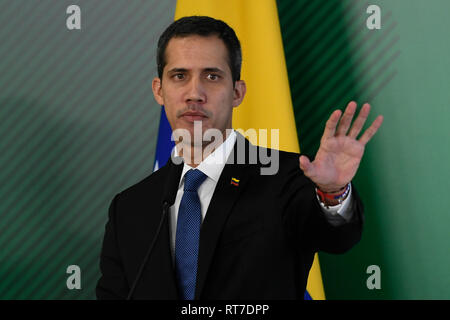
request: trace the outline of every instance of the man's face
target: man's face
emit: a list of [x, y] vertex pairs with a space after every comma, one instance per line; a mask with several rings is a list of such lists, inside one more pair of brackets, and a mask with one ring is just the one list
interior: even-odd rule
[[194, 132], [194, 121], [202, 121], [202, 132], [210, 128], [218, 129], [223, 133], [232, 126], [232, 109], [241, 103], [245, 94], [245, 83], [238, 80], [233, 88], [232, 74], [228, 62], [228, 51], [223, 41], [216, 36], [205, 37], [193, 35], [181, 38], [173, 38], [169, 41], [165, 52], [166, 64], [163, 70], [162, 82], [158, 77], [154, 79], [152, 85], [154, 96], [158, 103], [165, 106], [166, 114], [172, 129], [187, 129], [192, 136]]

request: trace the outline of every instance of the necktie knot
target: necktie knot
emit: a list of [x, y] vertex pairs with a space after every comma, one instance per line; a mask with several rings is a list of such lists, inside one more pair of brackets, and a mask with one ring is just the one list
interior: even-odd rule
[[207, 176], [201, 171], [197, 169], [195, 170], [191, 169], [186, 172], [185, 176], [184, 187], [184, 191], [190, 191], [197, 192], [199, 186], [203, 183]]

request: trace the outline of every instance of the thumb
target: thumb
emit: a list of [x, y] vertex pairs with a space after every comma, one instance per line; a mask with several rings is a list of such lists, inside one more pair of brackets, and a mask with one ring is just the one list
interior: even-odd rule
[[299, 157], [300, 167], [303, 171], [306, 176], [310, 177], [314, 175], [314, 166], [306, 156], [302, 155]]

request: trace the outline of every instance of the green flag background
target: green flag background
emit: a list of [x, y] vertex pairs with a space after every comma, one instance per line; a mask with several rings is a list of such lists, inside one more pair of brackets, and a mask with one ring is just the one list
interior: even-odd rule
[[[450, 41], [448, 37], [450, 2], [442, 0], [330, 1], [301, 1], [295, 3], [280, 0], [278, 5], [301, 150], [312, 155], [316, 151], [326, 119], [335, 107], [343, 108], [350, 99], [359, 103], [370, 102], [373, 109], [368, 121], [373, 121], [376, 115], [383, 113], [385, 120], [379, 132], [369, 143], [359, 170], [354, 181], [364, 201], [366, 210], [365, 228], [362, 240], [356, 247], [343, 256], [319, 254], [327, 299], [448, 299], [450, 295], [449, 218], [446, 201], [450, 178], [449, 124]], [[365, 12], [370, 3], [381, 8], [381, 30], [367, 30], [366, 20], [370, 15]], [[366, 282], [370, 275], [366, 271], [371, 264], [380, 267], [381, 289], [368, 289]]]
[[[86, 1], [43, 0], [0, 0], [0, 299], [93, 299], [95, 285], [99, 275], [98, 261], [108, 206], [114, 194], [140, 180], [152, 171], [160, 108], [153, 99], [150, 84], [156, 73], [155, 52], [157, 37], [174, 18], [175, 1], [148, 1], [104, 0]], [[319, 254], [327, 299], [448, 299], [450, 292], [448, 242], [446, 196], [450, 178], [449, 128], [450, 41], [447, 35], [450, 25], [446, 16], [450, 9], [450, 2], [443, 0], [375, 0], [371, 1], [345, 0], [278, 0], [277, 3], [301, 151], [314, 156], [326, 120], [334, 108], [343, 108], [348, 101], [371, 102], [373, 109], [369, 122], [382, 113], [385, 118], [382, 128], [369, 144], [354, 182], [365, 204], [366, 220], [362, 241], [345, 255]], [[81, 9], [81, 30], [68, 30], [66, 7], [76, 3]], [[373, 3], [381, 8], [381, 30], [368, 30], [366, 9]], [[81, 270], [81, 289], [69, 290], [66, 285], [68, 265], [78, 265]], [[373, 264], [380, 268], [381, 289], [369, 289], [367, 268]]]

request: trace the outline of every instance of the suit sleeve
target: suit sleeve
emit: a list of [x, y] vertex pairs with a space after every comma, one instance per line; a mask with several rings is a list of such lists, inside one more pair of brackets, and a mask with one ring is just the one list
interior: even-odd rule
[[116, 211], [118, 195], [116, 195], [112, 201], [109, 208], [108, 221], [106, 225], [102, 248], [100, 258], [100, 266], [101, 276], [97, 283], [96, 292], [97, 299], [103, 300], [126, 299], [129, 289], [128, 283], [125, 276], [117, 243]]
[[288, 174], [286, 181], [289, 182], [285, 186], [285, 224], [288, 235], [294, 243], [294, 247], [298, 248], [303, 252], [313, 252], [322, 251], [335, 254], [344, 253], [349, 250], [360, 241], [362, 233], [363, 221], [363, 205], [355, 188], [352, 184], [352, 195], [350, 207], [353, 211], [351, 220], [344, 223], [335, 224], [331, 223], [322, 210], [316, 196], [315, 187], [312, 181], [304, 175], [298, 167], [297, 161]]
[[302, 241], [315, 251], [323, 251], [329, 253], [340, 254], [346, 252], [356, 245], [360, 240], [362, 235], [363, 221], [363, 205], [353, 185], [352, 203], [350, 207], [353, 212], [351, 220], [337, 225], [332, 223], [321, 210], [320, 205], [317, 201], [312, 205], [313, 209], [309, 214], [305, 222]]

